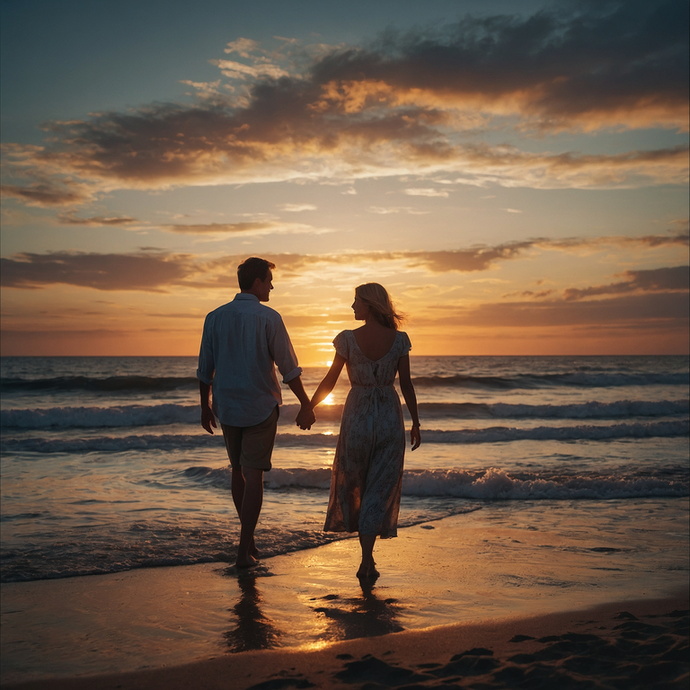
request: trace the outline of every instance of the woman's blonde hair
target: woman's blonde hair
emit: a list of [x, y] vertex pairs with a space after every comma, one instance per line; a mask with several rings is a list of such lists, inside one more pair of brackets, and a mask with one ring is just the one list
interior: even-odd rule
[[368, 283], [358, 286], [355, 290], [355, 294], [361, 301], [367, 305], [376, 321], [385, 327], [397, 330], [404, 319], [404, 315], [396, 313], [393, 303], [388, 293], [384, 287], [377, 283]]

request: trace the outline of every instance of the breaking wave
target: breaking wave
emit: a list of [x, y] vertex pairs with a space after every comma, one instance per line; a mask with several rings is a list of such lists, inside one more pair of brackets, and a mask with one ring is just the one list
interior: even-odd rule
[[[497, 467], [479, 471], [451, 470], [405, 470], [403, 480], [403, 495], [419, 497], [444, 497], [492, 500], [516, 500], [617, 499], [651, 497], [679, 497], [688, 496], [687, 472], [680, 468], [667, 468], [652, 475], [633, 474], [629, 476], [586, 474], [579, 475], [548, 473], [509, 473]], [[330, 488], [331, 470], [326, 468], [314, 469], [297, 468], [291, 469], [274, 469], [265, 475], [264, 486], [268, 490], [293, 489], [309, 489], [326, 491]], [[185, 477], [230, 491], [231, 474], [229, 468], [191, 467], [184, 471]]]

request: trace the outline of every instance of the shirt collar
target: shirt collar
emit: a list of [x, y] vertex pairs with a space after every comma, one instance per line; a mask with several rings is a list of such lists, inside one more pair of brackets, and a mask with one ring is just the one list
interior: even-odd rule
[[259, 298], [254, 295], [250, 293], [242, 293], [242, 292], [236, 294], [234, 299], [237, 300], [249, 300], [259, 302]]

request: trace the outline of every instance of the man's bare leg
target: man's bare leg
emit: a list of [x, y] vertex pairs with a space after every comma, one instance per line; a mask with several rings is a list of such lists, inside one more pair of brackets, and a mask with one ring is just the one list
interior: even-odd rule
[[[233, 501], [240, 521], [242, 517], [242, 510], [245, 488], [245, 481], [241, 467], [240, 469], [232, 469], [231, 480], [231, 489]], [[251, 543], [249, 550], [249, 554], [255, 558], [258, 558], [258, 548], [257, 550], [253, 537]]]
[[375, 569], [375, 562], [373, 558], [373, 551], [376, 535], [361, 535], [360, 533], [359, 537], [362, 553], [362, 560], [357, 575], [358, 578], [375, 578], [379, 576], [379, 572]]
[[263, 470], [253, 468], [243, 467], [244, 491], [242, 500], [240, 517], [241, 523], [241, 531], [236, 564], [239, 567], [248, 567], [256, 564], [258, 560], [250, 553], [254, 542], [254, 533], [261, 509], [263, 497]]

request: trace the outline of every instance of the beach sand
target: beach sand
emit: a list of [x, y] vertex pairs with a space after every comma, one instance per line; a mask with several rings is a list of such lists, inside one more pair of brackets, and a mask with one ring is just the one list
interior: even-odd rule
[[358, 564], [358, 543], [352, 539], [268, 559], [253, 571], [241, 572], [218, 563], [181, 567], [149, 569], [106, 575], [2, 585], [2, 686], [10, 688], [249, 688], [267, 690], [285, 688], [481, 687], [576, 688], [686, 687], [688, 682], [687, 545], [656, 565], [634, 556], [636, 548], [611, 543], [607, 535], [570, 521], [565, 529], [558, 508], [521, 510], [517, 524], [508, 504], [504, 511], [479, 511], [401, 530], [399, 538], [378, 543], [375, 554], [383, 576], [370, 587], [361, 588], [354, 575]]

